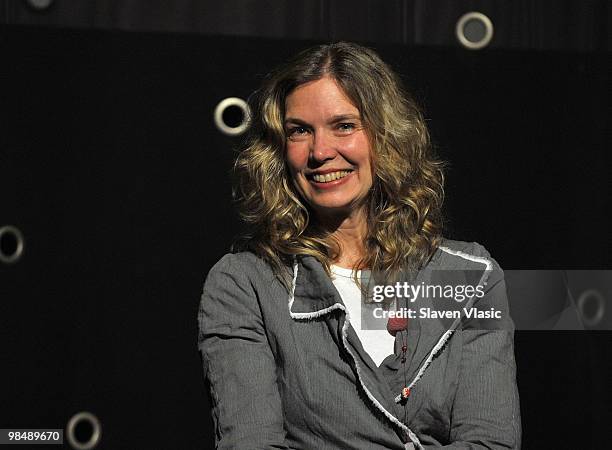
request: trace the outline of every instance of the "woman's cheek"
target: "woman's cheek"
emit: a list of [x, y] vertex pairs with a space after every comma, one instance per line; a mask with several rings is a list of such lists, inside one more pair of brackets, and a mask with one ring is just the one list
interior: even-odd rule
[[308, 162], [308, 151], [305, 151], [298, 146], [294, 145], [295, 146], [288, 146], [287, 149], [287, 154], [286, 154], [288, 166], [289, 166], [290, 172], [294, 178], [298, 176], [300, 172], [304, 170], [307, 166]]

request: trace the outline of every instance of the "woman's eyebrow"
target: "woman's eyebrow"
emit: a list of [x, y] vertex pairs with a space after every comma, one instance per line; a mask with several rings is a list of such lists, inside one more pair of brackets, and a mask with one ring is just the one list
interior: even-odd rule
[[[360, 116], [357, 114], [341, 114], [337, 115], [334, 115], [326, 122], [330, 124], [345, 120], [360, 120]], [[309, 126], [311, 125], [299, 118], [287, 117], [284, 122], [285, 124], [289, 123], [293, 123], [305, 126]]]
[[310, 125], [306, 122], [298, 118], [289, 117], [285, 119], [284, 124], [293, 123], [305, 126], [309, 126]]
[[360, 120], [360, 116], [357, 114], [339, 114], [341, 115], [336, 115], [331, 117], [328, 123], [333, 123], [346, 120]]

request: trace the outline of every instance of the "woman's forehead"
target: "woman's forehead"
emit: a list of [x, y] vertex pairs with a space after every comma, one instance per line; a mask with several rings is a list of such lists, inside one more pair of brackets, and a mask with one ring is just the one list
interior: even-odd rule
[[295, 88], [286, 98], [284, 111], [286, 117], [292, 116], [296, 114], [336, 116], [347, 115], [351, 114], [359, 117], [360, 113], [359, 109], [349, 97], [341, 86], [334, 79], [327, 77], [305, 83]]

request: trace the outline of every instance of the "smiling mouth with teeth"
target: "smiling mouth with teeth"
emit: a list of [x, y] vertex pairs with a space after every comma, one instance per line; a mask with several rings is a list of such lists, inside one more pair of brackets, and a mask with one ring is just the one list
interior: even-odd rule
[[352, 172], [351, 170], [341, 170], [343, 171], [338, 171], [325, 174], [315, 174], [310, 176], [311, 179], [317, 182], [322, 183], [326, 183], [340, 179], [344, 177]]

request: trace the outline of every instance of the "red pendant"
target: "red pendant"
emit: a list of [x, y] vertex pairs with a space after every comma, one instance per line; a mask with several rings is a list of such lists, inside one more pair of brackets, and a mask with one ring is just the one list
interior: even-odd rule
[[410, 388], [406, 387], [405, 386], [402, 390], [401, 395], [403, 400], [405, 400], [409, 397], [410, 393]]
[[397, 332], [407, 329], [408, 325], [408, 318], [389, 318], [387, 324], [387, 330], [391, 335], [395, 336]]

